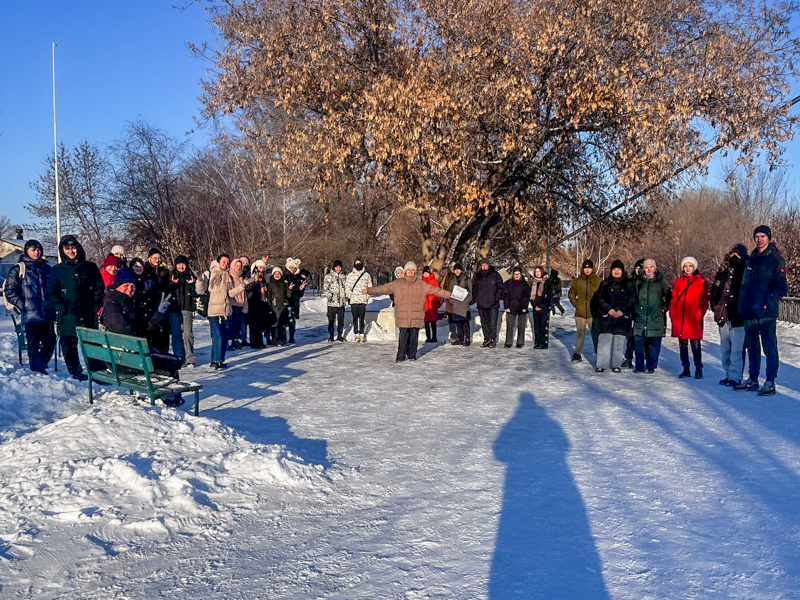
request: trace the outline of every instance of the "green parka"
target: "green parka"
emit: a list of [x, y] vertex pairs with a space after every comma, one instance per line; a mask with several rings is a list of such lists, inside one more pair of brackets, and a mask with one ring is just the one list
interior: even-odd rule
[[592, 313], [590, 307], [591, 299], [600, 286], [602, 281], [600, 277], [593, 273], [587, 277], [584, 273], [573, 279], [568, 293], [568, 297], [575, 309], [575, 316], [579, 318], [592, 319]]
[[663, 337], [666, 332], [666, 312], [669, 306], [671, 290], [661, 274], [656, 272], [654, 278], [648, 278], [643, 274], [639, 274], [634, 283], [636, 298], [636, 313], [634, 331], [634, 335], [649, 337]]

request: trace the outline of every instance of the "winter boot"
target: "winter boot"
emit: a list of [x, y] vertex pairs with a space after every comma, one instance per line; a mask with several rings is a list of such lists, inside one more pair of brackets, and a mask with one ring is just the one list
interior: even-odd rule
[[581, 362], [582, 360], [582, 358], [580, 354], [576, 353], [573, 353], [571, 361], [574, 362]]
[[768, 396], [775, 395], [776, 391], [774, 382], [767, 380], [764, 384], [758, 391], [758, 396]]
[[697, 379], [703, 379], [703, 367], [701, 366], [697, 366], [699, 367], [696, 367], [694, 378]]
[[755, 391], [759, 390], [759, 385], [757, 380], [749, 379], [748, 379], [733, 387], [736, 390]]
[[626, 359], [626, 360], [623, 361], [621, 365], [621, 368], [632, 368], [633, 366], [632, 362], [631, 361]]
[[679, 374], [679, 378], [687, 378], [691, 377], [690, 369], [689, 365], [684, 365], [683, 367], [683, 371]]

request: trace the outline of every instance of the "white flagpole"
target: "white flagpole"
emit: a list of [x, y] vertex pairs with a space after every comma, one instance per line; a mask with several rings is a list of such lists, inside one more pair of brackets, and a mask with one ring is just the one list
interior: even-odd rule
[[52, 74], [53, 96], [53, 118], [54, 140], [54, 158], [55, 180], [56, 221], [57, 235], [56, 244], [60, 243], [61, 237], [60, 204], [58, 170], [58, 149], [57, 138], [56, 115], [56, 103], [55, 80], [55, 41], [52, 44]]

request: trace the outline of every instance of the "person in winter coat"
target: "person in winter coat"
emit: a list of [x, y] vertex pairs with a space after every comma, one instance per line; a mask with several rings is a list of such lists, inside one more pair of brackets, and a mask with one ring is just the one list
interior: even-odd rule
[[488, 261], [484, 259], [480, 262], [479, 269], [475, 274], [472, 286], [473, 298], [477, 305], [484, 337], [483, 347], [496, 347], [499, 303], [503, 296], [504, 292], [502, 277]]
[[325, 276], [323, 284], [323, 290], [326, 296], [327, 303], [327, 307], [329, 342], [334, 341], [334, 330], [336, 333], [336, 340], [340, 342], [344, 342], [343, 332], [344, 328], [344, 316], [347, 299], [346, 277], [343, 271], [343, 263], [338, 259], [333, 262], [333, 269]]
[[103, 262], [101, 274], [105, 288], [114, 287], [115, 276], [121, 265], [119, 258], [113, 254], [109, 254], [105, 258]]
[[[182, 359], [184, 365], [188, 368], [194, 368], [195, 363], [194, 348], [193, 321], [197, 295], [195, 290], [196, 278], [189, 266], [187, 257], [181, 255], [176, 258], [170, 279], [170, 293], [175, 308], [168, 313], [171, 320], [180, 316], [181, 322], [180, 327], [182, 334], [181, 344], [177, 344], [173, 338], [173, 347], [177, 356]], [[176, 351], [179, 347], [181, 352]]]
[[[145, 266], [145, 293], [148, 297], [147, 305], [156, 310], [162, 298], [169, 294], [170, 282], [170, 270], [164, 265], [162, 252], [157, 248], [151, 248], [148, 253], [148, 257]], [[152, 348], [163, 354], [167, 354], [169, 350], [170, 339], [175, 340], [182, 339], [182, 333], [180, 329], [181, 321], [174, 319], [168, 319], [153, 328], [148, 328], [147, 338]]]
[[355, 258], [353, 270], [347, 276], [345, 282], [346, 293], [351, 306], [353, 325], [353, 330], [356, 342], [365, 342], [365, 324], [366, 306], [369, 301], [369, 296], [364, 292], [367, 288], [372, 287], [373, 283], [371, 276], [364, 267], [364, 262], [359, 258]]
[[283, 278], [283, 273], [280, 267], [274, 267], [272, 271], [272, 275], [267, 287], [267, 293], [268, 299], [276, 318], [276, 323], [274, 328], [273, 339], [275, 344], [281, 346], [286, 346], [286, 329], [288, 325], [289, 318], [288, 314], [291, 309], [291, 300], [295, 286]]
[[[438, 310], [443, 300], [433, 295], [427, 295], [425, 303], [425, 319], [426, 343], [437, 343], [437, 332]], [[440, 287], [439, 283], [429, 266], [425, 266], [421, 277], [423, 281], [434, 287]]]
[[562, 284], [557, 270], [551, 269], [550, 275], [548, 279], [548, 291], [550, 300], [552, 315], [556, 315], [556, 310], [559, 310], [561, 315], [564, 316], [565, 310], [561, 304], [560, 300], [562, 293]]
[[694, 257], [686, 257], [681, 261], [682, 275], [674, 281], [669, 311], [672, 328], [672, 337], [676, 337], [679, 341], [681, 362], [683, 369], [679, 377], [683, 378], [690, 377], [689, 346], [691, 345], [692, 354], [695, 367], [695, 379], [703, 379], [703, 370], [701, 341], [703, 337], [703, 318], [709, 307], [709, 296], [707, 282], [697, 271], [698, 263]]
[[716, 274], [710, 290], [710, 303], [714, 318], [719, 328], [721, 357], [725, 377], [720, 381], [721, 385], [734, 386], [741, 384], [743, 369], [743, 352], [745, 335], [744, 324], [738, 312], [738, 301], [745, 265], [745, 261], [748, 256], [746, 246], [736, 243], [726, 255]]
[[286, 261], [286, 270], [284, 274], [284, 278], [288, 284], [293, 285], [290, 306], [287, 314], [289, 335], [288, 344], [295, 344], [296, 321], [300, 318], [300, 302], [305, 292], [308, 279], [308, 272], [304, 270], [300, 270], [301, 260], [289, 257]]
[[[631, 334], [627, 339], [625, 350], [625, 360], [622, 366], [624, 368], [632, 368], [633, 366], [635, 350], [635, 335]], [[645, 259], [638, 259], [634, 265], [633, 274], [629, 280], [631, 285], [635, 287], [639, 278], [643, 273], [643, 264]]]
[[[749, 379], [734, 389], [756, 390], [762, 396], [775, 394], [775, 381], [779, 365], [776, 324], [780, 299], [787, 293], [786, 269], [784, 259], [773, 242], [771, 229], [764, 224], [755, 229], [753, 237], [756, 245], [746, 263], [739, 299], [739, 315], [744, 321], [749, 358]], [[758, 379], [760, 374], [761, 356], [759, 345], [763, 347], [766, 358], [766, 380], [763, 386], [758, 390]]]
[[[244, 288], [241, 293], [231, 298], [232, 312], [231, 318], [226, 321], [228, 344], [228, 350], [237, 350], [242, 348], [240, 336], [241, 326], [248, 312], [248, 300], [246, 291]], [[230, 270], [230, 274], [233, 279], [235, 286], [243, 285], [244, 278], [243, 271], [243, 265], [240, 259], [232, 259]]]
[[232, 303], [232, 298], [242, 293], [247, 285], [251, 283], [251, 279], [245, 280], [237, 286], [229, 272], [230, 258], [227, 254], [221, 254], [218, 259], [212, 262], [208, 272], [196, 282], [196, 292], [201, 295], [209, 292], [208, 311], [208, 316], [211, 332], [212, 342], [211, 361], [210, 366], [215, 369], [223, 369], [228, 366], [224, 361], [227, 348], [227, 339], [226, 320], [230, 318], [233, 312]]
[[452, 328], [453, 338], [452, 344], [467, 346], [471, 345], [470, 316], [469, 307], [472, 302], [472, 295], [471, 280], [463, 270], [463, 266], [459, 263], [455, 263], [443, 283], [442, 288], [452, 293], [456, 286], [466, 289], [468, 294], [464, 300], [460, 301], [452, 297], [446, 301], [445, 306], [449, 324]]
[[273, 329], [277, 321], [270, 304], [267, 292], [269, 277], [266, 272], [267, 266], [262, 260], [258, 260], [252, 265], [253, 282], [247, 286], [248, 304], [248, 313], [247, 318], [250, 331], [250, 346], [255, 349], [264, 349], [264, 339], [266, 335], [268, 345], [273, 345]]
[[632, 320], [635, 314], [635, 297], [625, 272], [623, 263], [619, 259], [612, 262], [610, 275], [601, 285], [597, 293], [600, 310], [600, 325], [601, 331], [598, 343], [596, 371], [601, 372], [609, 368], [618, 373], [624, 360], [624, 350], [627, 337], [631, 332]]
[[[397, 266], [394, 271], [394, 276], [395, 280], [403, 278], [405, 273], [403, 266]], [[395, 306], [394, 299], [394, 295], [389, 293], [389, 297], [393, 308]]]
[[[103, 308], [104, 324], [107, 330], [114, 333], [129, 335], [136, 335], [141, 327], [141, 319], [137, 317], [136, 312], [137, 306], [134, 298], [136, 277], [132, 271], [126, 268], [118, 271], [114, 285], [105, 289]], [[161, 354], [151, 349], [150, 357], [157, 374], [164, 374], [177, 379], [182, 362], [181, 358], [173, 355]], [[166, 320], [171, 301], [165, 297], [148, 323], [148, 327], [156, 327], [159, 322]], [[163, 397], [164, 404], [174, 407], [184, 403], [180, 393]], [[124, 372], [127, 368], [119, 365], [117, 369]]]
[[530, 302], [532, 309], [532, 316], [534, 332], [534, 349], [546, 349], [548, 346], [548, 337], [547, 333], [550, 307], [549, 289], [548, 280], [543, 267], [538, 266], [534, 268], [534, 274], [531, 285]]
[[[58, 333], [60, 337], [61, 350], [69, 373], [74, 379], [82, 381], [88, 378], [82, 369], [79, 357], [76, 327], [97, 328], [97, 313], [101, 306], [105, 289], [100, 271], [95, 263], [86, 260], [85, 251], [75, 236], [65, 234], [60, 241], [59, 248], [61, 263], [54, 267], [48, 285], [48, 295], [55, 307]], [[94, 370], [96, 365], [92, 360], [89, 368]]]
[[636, 310], [634, 330], [635, 346], [635, 364], [634, 373], [644, 373], [653, 374], [657, 368], [663, 336], [666, 334], [666, 315], [670, 302], [671, 291], [662, 274], [658, 272], [656, 262], [652, 259], [645, 259], [643, 263], [642, 273], [637, 277], [634, 283], [634, 290], [636, 302]]
[[[576, 339], [572, 360], [576, 362], [582, 360], [582, 355], [587, 325], [591, 332], [592, 324], [592, 314], [590, 306], [591, 299], [599, 288], [602, 280], [594, 272], [594, 264], [590, 258], [583, 261], [581, 275], [572, 280], [568, 296], [570, 302], [575, 309]], [[595, 342], [595, 352], [597, 347]]]
[[55, 310], [48, 293], [49, 280], [52, 273], [51, 267], [43, 257], [44, 252], [41, 243], [36, 240], [28, 240], [24, 246], [23, 252], [17, 264], [8, 273], [5, 293], [7, 301], [19, 311], [25, 331], [30, 370], [44, 374], [55, 349], [56, 337], [54, 328]]
[[517, 331], [516, 347], [521, 349], [524, 345], [525, 333], [527, 321], [528, 306], [531, 295], [531, 289], [524, 277], [522, 267], [516, 266], [513, 270], [512, 278], [504, 283], [504, 302], [506, 317], [506, 331], [504, 347], [510, 349], [514, 341], [514, 332]]
[[147, 337], [149, 333], [148, 323], [157, 310], [160, 298], [146, 291], [147, 278], [145, 274], [145, 263], [141, 258], [135, 257], [129, 262], [129, 268], [134, 276], [135, 292], [133, 297], [136, 305], [135, 315], [141, 322], [136, 334], [137, 337]]
[[365, 293], [369, 295], [375, 295], [393, 293], [395, 298], [395, 316], [396, 324], [400, 329], [396, 362], [401, 362], [405, 360], [416, 360], [419, 330], [424, 324], [426, 298], [429, 294], [437, 297], [446, 299], [451, 297], [451, 293], [429, 284], [417, 277], [417, 268], [415, 262], [409, 261], [405, 266], [405, 275], [403, 279], [399, 279], [381, 286], [366, 288]]

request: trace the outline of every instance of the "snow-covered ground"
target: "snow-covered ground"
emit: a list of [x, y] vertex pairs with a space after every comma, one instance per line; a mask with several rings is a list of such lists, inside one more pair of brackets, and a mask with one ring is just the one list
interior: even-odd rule
[[[325, 315], [315, 298], [307, 302], [296, 347], [230, 353], [224, 374], [201, 367], [183, 375], [204, 384], [199, 419], [189, 415], [189, 404], [174, 411], [110, 389], [89, 406], [87, 387], [58, 375], [37, 376], [16, 365], [16, 348], [8, 320], [0, 323], [0, 598], [107, 598], [434, 599], [557, 599], [800, 598], [800, 329], [780, 325], [779, 395], [767, 399], [721, 387], [716, 328], [707, 322], [706, 380], [678, 380], [677, 343], [667, 340], [656, 375], [594, 373], [590, 361], [570, 364], [574, 331], [571, 317], [554, 317], [550, 350], [424, 346], [416, 363], [395, 364], [393, 342], [327, 344]], [[209, 361], [209, 328], [197, 320], [198, 365]]]

